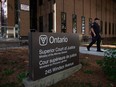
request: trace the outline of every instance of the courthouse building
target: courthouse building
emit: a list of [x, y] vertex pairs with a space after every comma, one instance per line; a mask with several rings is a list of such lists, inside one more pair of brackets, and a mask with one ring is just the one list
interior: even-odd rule
[[[89, 31], [90, 33], [90, 28], [91, 24], [94, 20], [94, 18], [98, 17], [100, 20], [101, 29], [101, 33], [103, 38], [116, 38], [116, 1], [114, 0], [12, 0], [12, 3], [11, 0], [7, 0], [8, 6], [8, 11], [7, 26], [12, 26], [16, 27], [17, 24], [18, 26], [19, 31], [18, 33], [20, 37], [27, 37], [29, 32], [31, 31], [46, 32], [50, 32], [57, 33], [55, 32], [62, 33], [77, 33], [80, 35], [86, 36], [90, 36]], [[29, 7], [29, 1], [30, 3], [30, 10]]]

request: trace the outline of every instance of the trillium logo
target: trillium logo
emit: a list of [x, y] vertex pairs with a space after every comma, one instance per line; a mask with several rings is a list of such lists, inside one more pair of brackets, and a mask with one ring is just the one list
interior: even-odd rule
[[60, 36], [56, 37], [52, 36], [48, 37], [47, 35], [40, 35], [39, 38], [39, 45], [41, 46], [45, 46], [49, 43], [50, 44], [56, 44], [67, 43], [68, 42], [68, 38], [66, 36], [58, 37]]
[[46, 46], [48, 43], [48, 37], [45, 35], [40, 35], [39, 40], [40, 47], [41, 46]]

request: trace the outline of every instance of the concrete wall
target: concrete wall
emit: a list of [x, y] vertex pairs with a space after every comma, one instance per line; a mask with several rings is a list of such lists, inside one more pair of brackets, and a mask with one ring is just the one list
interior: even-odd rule
[[26, 87], [47, 87], [52, 85], [70, 76], [81, 69], [82, 65], [80, 64], [78, 65], [73, 67], [59, 72], [51, 75], [49, 76], [44, 77], [44, 78], [34, 81], [33, 81], [29, 79], [28, 78], [23, 80], [23, 82], [25, 86]]
[[[0, 10], [0, 27], [1, 25], [1, 8]], [[0, 9], [2, 6], [1, 1], [0, 3]], [[1, 29], [0, 31], [1, 33]]]

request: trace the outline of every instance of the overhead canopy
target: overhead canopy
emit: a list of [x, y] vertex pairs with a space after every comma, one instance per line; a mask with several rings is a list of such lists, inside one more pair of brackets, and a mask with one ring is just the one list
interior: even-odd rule
[[116, 3], [116, 0], [114, 0], [112, 1]]

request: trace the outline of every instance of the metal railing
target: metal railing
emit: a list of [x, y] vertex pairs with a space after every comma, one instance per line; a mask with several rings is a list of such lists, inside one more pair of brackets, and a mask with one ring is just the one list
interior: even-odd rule
[[[0, 30], [1, 30], [2, 37], [9, 38], [12, 34], [13, 38], [16, 38], [16, 35], [20, 35], [19, 34], [19, 29], [15, 29], [17, 28], [13, 26], [0, 26]], [[18, 37], [19, 36], [17, 36], [17, 37]]]

